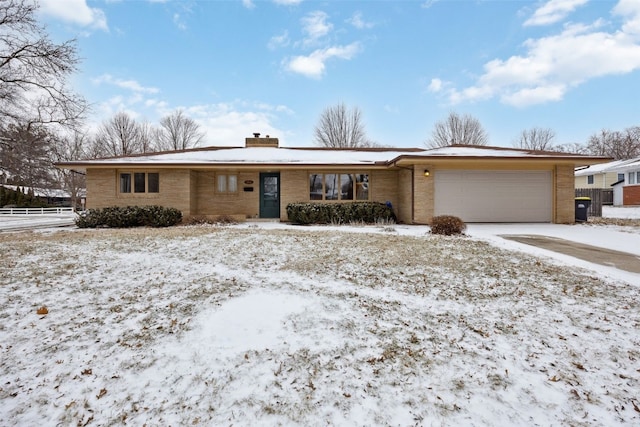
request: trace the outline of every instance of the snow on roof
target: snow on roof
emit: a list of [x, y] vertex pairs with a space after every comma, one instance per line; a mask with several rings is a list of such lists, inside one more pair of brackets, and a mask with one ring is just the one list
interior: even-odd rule
[[146, 163], [161, 164], [255, 164], [346, 164], [360, 164], [364, 165], [379, 163], [384, 163], [407, 152], [400, 149], [396, 151], [344, 150], [327, 150], [260, 147], [252, 147], [248, 148], [237, 148], [202, 150], [187, 150], [178, 152], [156, 153], [126, 157], [83, 161], [86, 165], [101, 165], [129, 163], [142, 164]]
[[575, 171], [575, 176], [581, 176], [599, 174], [603, 173], [616, 172], [619, 168], [628, 164], [632, 162], [640, 161], [640, 159], [627, 159], [625, 160], [618, 160], [610, 162], [593, 165]]
[[620, 171], [636, 170], [636, 169], [640, 170], [640, 158], [636, 158], [634, 159], [628, 160], [627, 162], [616, 167], [613, 171], [617, 172]]
[[573, 159], [577, 157], [592, 161], [593, 157], [564, 153], [526, 150], [497, 147], [458, 145], [427, 150], [415, 148], [361, 149], [294, 148], [260, 147], [237, 147], [231, 148], [211, 147], [170, 152], [152, 153], [102, 159], [60, 163], [60, 166], [101, 166], [131, 164], [142, 165], [148, 164], [159, 165], [172, 165], [176, 164], [193, 165], [355, 165], [386, 165], [402, 158], [480, 157], [489, 158], [564, 158]]

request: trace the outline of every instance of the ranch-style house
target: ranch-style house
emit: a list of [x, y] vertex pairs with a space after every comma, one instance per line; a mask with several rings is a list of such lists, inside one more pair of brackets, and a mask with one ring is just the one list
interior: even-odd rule
[[287, 221], [286, 206], [293, 202], [309, 202], [332, 203], [365, 201], [390, 202], [399, 221], [409, 224], [427, 224], [434, 215], [453, 214], [468, 222], [539, 222], [574, 223], [574, 169], [611, 160], [606, 158], [563, 153], [480, 146], [453, 146], [433, 149], [403, 148], [330, 149], [313, 147], [280, 147], [278, 138], [255, 135], [245, 140], [245, 147], [209, 147], [59, 163], [59, 167], [86, 173], [86, 208], [135, 205], [160, 205], [180, 209], [184, 216], [232, 216], [237, 219], [270, 218]]

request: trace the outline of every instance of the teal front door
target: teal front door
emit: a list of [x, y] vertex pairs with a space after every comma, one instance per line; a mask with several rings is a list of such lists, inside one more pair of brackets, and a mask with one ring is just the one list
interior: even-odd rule
[[267, 173], [260, 173], [260, 218], [280, 218], [280, 174], [276, 172], [269, 172]]

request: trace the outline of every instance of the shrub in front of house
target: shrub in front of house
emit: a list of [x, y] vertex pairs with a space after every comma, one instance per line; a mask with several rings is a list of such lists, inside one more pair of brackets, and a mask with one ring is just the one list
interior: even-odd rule
[[292, 223], [304, 225], [311, 224], [347, 224], [355, 222], [364, 223], [395, 222], [396, 218], [390, 205], [389, 204], [374, 202], [355, 202], [353, 203], [291, 203], [286, 207], [288, 218]]
[[432, 234], [437, 234], [451, 236], [449, 235], [454, 235], [463, 234], [466, 229], [466, 225], [463, 220], [455, 216], [447, 215], [440, 215], [432, 218], [430, 225]]
[[142, 226], [157, 227], [166, 227], [178, 224], [182, 218], [182, 213], [178, 209], [159, 206], [127, 206], [125, 207], [109, 207], [101, 209], [92, 209], [81, 213], [76, 220], [76, 225], [80, 228], [94, 228], [98, 227], [125, 228]]

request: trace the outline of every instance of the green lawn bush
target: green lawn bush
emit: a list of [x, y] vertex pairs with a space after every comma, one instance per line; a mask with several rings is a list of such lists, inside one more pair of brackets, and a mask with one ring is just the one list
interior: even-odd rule
[[155, 227], [166, 227], [178, 224], [182, 219], [182, 213], [178, 209], [159, 206], [127, 206], [125, 207], [109, 207], [101, 209], [93, 209], [82, 212], [76, 220], [76, 225], [80, 228], [94, 228], [99, 227], [124, 228], [144, 226]]
[[451, 236], [449, 235], [454, 235], [463, 234], [466, 229], [466, 225], [463, 220], [455, 216], [447, 215], [440, 215], [432, 218], [430, 225], [432, 234], [437, 234]]
[[286, 207], [288, 218], [292, 223], [304, 225], [309, 224], [347, 224], [355, 222], [361, 223], [396, 222], [396, 217], [390, 204], [375, 202], [356, 202], [352, 203], [291, 203]]

